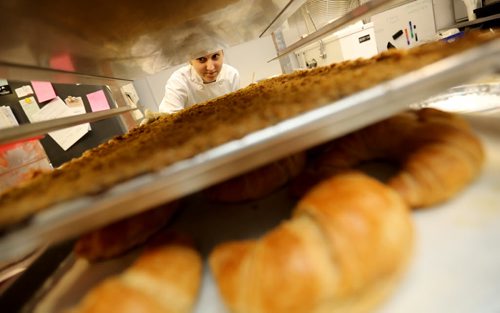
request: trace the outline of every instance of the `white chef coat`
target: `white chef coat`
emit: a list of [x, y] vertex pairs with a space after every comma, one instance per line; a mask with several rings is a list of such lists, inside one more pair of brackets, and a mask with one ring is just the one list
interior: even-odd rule
[[194, 104], [203, 102], [223, 95], [234, 91], [239, 88], [239, 73], [235, 68], [227, 64], [223, 64], [215, 82], [205, 84], [200, 76], [199, 76], [191, 65], [187, 65], [175, 71], [168, 80], [165, 86], [165, 95], [159, 107], [159, 112], [174, 113], [191, 106]]

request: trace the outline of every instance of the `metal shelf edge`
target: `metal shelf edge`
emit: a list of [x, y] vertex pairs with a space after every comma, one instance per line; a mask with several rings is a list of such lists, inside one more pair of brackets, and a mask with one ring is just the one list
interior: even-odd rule
[[19, 140], [35, 137], [35, 136], [45, 134], [49, 132], [84, 123], [93, 122], [111, 117], [134, 110], [137, 108], [126, 106], [128, 107], [120, 107], [102, 111], [76, 115], [67, 117], [38, 122], [27, 124], [23, 124], [18, 126], [2, 129], [0, 136], [0, 145]]

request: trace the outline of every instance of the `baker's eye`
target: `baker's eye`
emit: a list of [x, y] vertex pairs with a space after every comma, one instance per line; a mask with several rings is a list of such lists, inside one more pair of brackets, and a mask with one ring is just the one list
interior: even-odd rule
[[207, 62], [207, 58], [205, 57], [199, 57], [201, 58], [197, 58], [197, 61], [201, 63], [203, 63]]
[[211, 58], [211, 59], [215, 61], [219, 59], [220, 58], [220, 54], [218, 53], [214, 54], [213, 54]]

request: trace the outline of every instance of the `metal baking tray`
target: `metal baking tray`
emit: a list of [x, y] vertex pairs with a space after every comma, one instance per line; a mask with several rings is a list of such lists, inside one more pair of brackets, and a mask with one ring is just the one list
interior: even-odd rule
[[500, 69], [500, 40], [497, 39], [462, 52], [396, 78], [311, 111], [219, 146], [190, 158], [170, 165], [157, 172], [140, 176], [120, 184], [98, 195], [82, 197], [56, 205], [47, 210], [37, 214], [28, 222], [6, 232], [0, 239], [0, 259], [10, 258], [33, 250], [40, 246], [56, 243], [124, 217], [140, 212], [159, 204], [188, 195], [228, 178], [285, 156], [311, 147], [388, 117], [404, 110], [410, 105], [474, 78]]

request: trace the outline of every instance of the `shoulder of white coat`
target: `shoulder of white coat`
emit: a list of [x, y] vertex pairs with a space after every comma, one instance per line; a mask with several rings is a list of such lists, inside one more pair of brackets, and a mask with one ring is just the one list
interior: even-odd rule
[[190, 65], [187, 65], [183, 66], [172, 73], [168, 81], [184, 81], [189, 80], [190, 76], [190, 71], [191, 67]]
[[191, 66], [189, 65], [185, 65], [180, 68], [174, 71], [170, 76], [167, 81], [166, 87], [171, 86], [186, 85], [186, 83], [189, 79], [189, 73]]
[[190, 68], [192, 68], [188, 65], [182, 67], [174, 72], [168, 80], [165, 86], [166, 92], [170, 91], [175, 90], [178, 92], [185, 92], [189, 89], [192, 84], [192, 82], [190, 76]]

